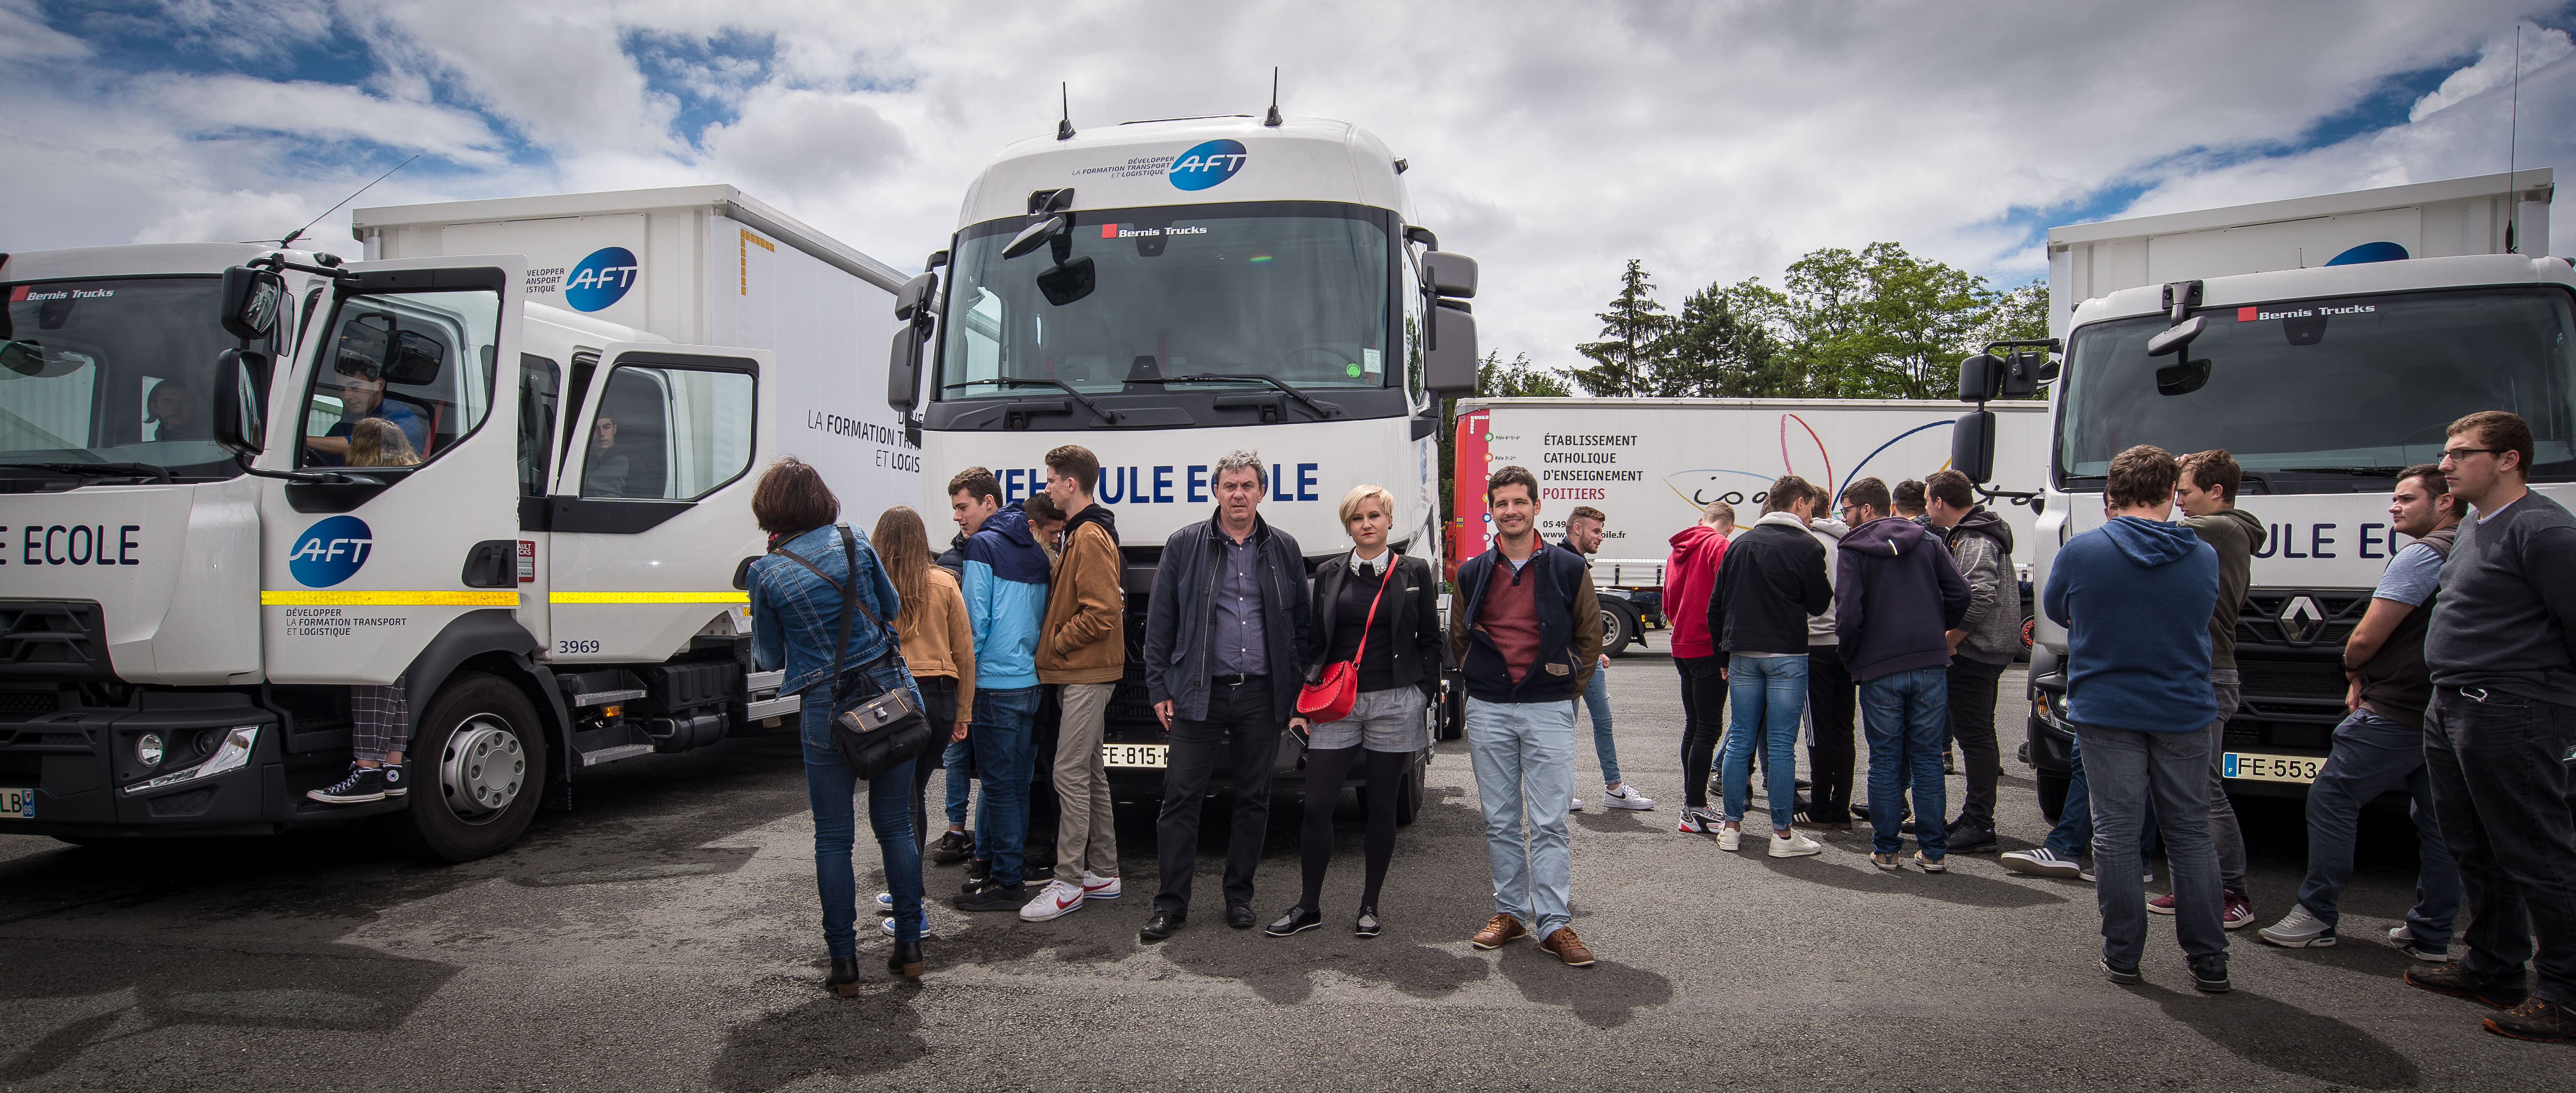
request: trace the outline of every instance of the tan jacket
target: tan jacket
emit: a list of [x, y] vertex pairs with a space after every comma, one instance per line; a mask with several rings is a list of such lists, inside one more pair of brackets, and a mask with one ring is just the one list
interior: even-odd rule
[[900, 615], [897, 626], [900, 647], [910, 672], [916, 676], [949, 676], [957, 679], [957, 718], [964, 721], [971, 716], [975, 679], [975, 659], [971, 625], [957, 578], [943, 568], [933, 566], [928, 573], [928, 603]]
[[1042, 684], [1113, 683], [1121, 679], [1125, 668], [1121, 553], [1109, 532], [1097, 523], [1077, 516], [1058, 559], [1040, 632], [1036, 666]]

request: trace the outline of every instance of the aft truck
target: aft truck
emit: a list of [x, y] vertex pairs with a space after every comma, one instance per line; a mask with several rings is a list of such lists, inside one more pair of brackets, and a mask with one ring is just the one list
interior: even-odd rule
[[[2053, 554], [2071, 536], [2105, 523], [2102, 490], [2111, 456], [2141, 442], [2181, 454], [2223, 447], [2246, 469], [2240, 504], [2268, 529], [2235, 628], [2243, 699], [2228, 726], [2222, 766], [2231, 792], [2302, 797], [2328, 752], [2331, 731], [2345, 714], [2340, 654], [2390, 556], [2405, 545], [2384, 511], [2398, 471], [2440, 459], [2447, 424], [2474, 410], [2509, 410], [2528, 420], [2538, 440], [2531, 487], [2563, 504], [2576, 503], [2576, 274], [2565, 259], [2545, 256], [2553, 176], [2545, 169], [2051, 229], [2051, 330], [2063, 337], [2063, 368], [2032, 346], [1992, 374], [2051, 384], [2051, 440], [2041, 463], [2017, 467], [1995, 454], [2004, 475], [2045, 477], [2033, 580], [2043, 587]], [[2043, 618], [2037, 623], [2026, 760], [2036, 768], [2043, 806], [2053, 817], [2066, 789], [2071, 732], [2064, 720], [2066, 634]]]
[[[749, 663], [747, 602], [734, 574], [765, 545], [747, 507], [758, 467], [791, 452], [821, 466], [851, 509], [914, 493], [897, 422], [859, 412], [858, 384], [883, 377], [851, 339], [887, 331], [877, 319], [900, 275], [726, 186], [361, 211], [368, 260], [240, 245], [133, 245], [15, 254], [0, 263], [9, 303], [0, 372], [0, 635], [0, 830], [82, 842], [144, 836], [259, 833], [389, 813], [415, 848], [449, 861], [493, 853], [517, 839], [542, 801], [567, 806], [584, 770], [623, 758], [709, 746], [731, 733], [790, 724], [799, 702]], [[350, 686], [400, 682], [410, 696], [412, 793], [368, 804], [323, 805], [305, 799], [350, 764]], [[415, 466], [347, 466], [341, 437], [363, 416], [394, 423], [418, 451]]]
[[[1664, 625], [1663, 566], [1671, 534], [1694, 523], [1707, 503], [1720, 500], [1736, 507], [1743, 527], [1758, 518], [1771, 481], [1793, 473], [1835, 493], [1859, 478], [1920, 479], [1949, 466], [1957, 404], [1930, 400], [1827, 400], [1686, 398], [1490, 398], [1459, 401], [1454, 445], [1453, 556], [1469, 556], [1491, 545], [1493, 534], [1482, 486], [1495, 467], [1522, 464], [1541, 478], [1541, 534], [1551, 542], [1561, 539], [1572, 509], [1587, 504], [1607, 516], [1604, 543], [1592, 569], [1601, 593], [1605, 650], [1616, 654], [1642, 641], [1646, 625]], [[2031, 401], [1994, 404], [2005, 490], [2033, 493], [2039, 488], [2047, 435], [2047, 404]], [[2014, 560], [2027, 569], [2036, 515], [2029, 507], [1998, 503], [1996, 510], [2015, 530]]]
[[[1113, 783], [1128, 793], [1158, 789], [1166, 750], [1143, 683], [1143, 630], [1153, 575], [1165, 540], [1183, 526], [1214, 517], [1211, 468], [1231, 450], [1257, 452], [1269, 470], [1262, 518], [1297, 539], [1311, 568], [1350, 549], [1336, 511], [1345, 492], [1361, 483], [1385, 486], [1397, 500], [1391, 541], [1400, 552], [1440, 560], [1437, 448], [1442, 396], [1473, 387], [1475, 263], [1444, 251], [1416, 217], [1401, 176], [1409, 166], [1366, 130], [1341, 121], [1277, 117], [1223, 116], [1135, 123], [1029, 139], [1007, 147], [971, 183], [953, 240], [900, 295], [888, 400], [922, 436], [921, 508], [949, 512], [948, 478], [971, 465], [993, 469], [1008, 504], [1045, 488], [1044, 453], [1078, 443], [1100, 458], [1097, 500], [1116, 509], [1125, 567], [1127, 674], [1109, 705], [1105, 750]], [[1454, 693], [1427, 713], [1441, 737], [1456, 733], [1462, 698]], [[1403, 819], [1419, 806], [1425, 749], [1399, 795]], [[1281, 748], [1277, 774], [1294, 775], [1304, 758], [1292, 741]]]

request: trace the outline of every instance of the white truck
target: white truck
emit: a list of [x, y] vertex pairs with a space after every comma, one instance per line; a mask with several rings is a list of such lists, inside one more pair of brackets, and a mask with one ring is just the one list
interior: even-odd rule
[[[808, 417], [857, 370], [836, 344], [881, 310], [897, 275], [731, 190], [717, 187], [360, 213], [371, 261], [233, 244], [135, 245], [13, 254], [0, 263], [8, 320], [0, 361], [0, 658], [0, 830], [87, 841], [145, 836], [256, 833], [393, 812], [415, 849], [448, 861], [493, 853], [518, 838], [542, 800], [565, 806], [582, 769], [623, 758], [699, 747], [794, 714], [773, 673], [752, 673], [739, 567], [764, 549], [747, 501], [762, 462], [793, 451], [864, 496], [875, 471], [850, 435]], [[409, 693], [415, 792], [371, 804], [322, 805], [304, 798], [349, 766], [351, 685], [401, 681]], [[348, 466], [345, 437], [369, 416], [395, 425], [421, 457], [415, 466]], [[733, 249], [754, 232], [766, 243], [757, 261]]]
[[[1142, 683], [1142, 633], [1155, 564], [1170, 533], [1213, 515], [1210, 469], [1231, 450], [1256, 451], [1270, 467], [1262, 518], [1296, 538], [1311, 567], [1350, 548], [1336, 512], [1344, 492], [1361, 483], [1383, 485], [1396, 497], [1396, 548], [1438, 562], [1440, 548], [1437, 450], [1442, 394], [1473, 388], [1475, 266], [1416, 223], [1400, 160], [1370, 133], [1346, 122], [1277, 116], [1225, 116], [1133, 123], [1018, 141], [988, 163], [967, 191], [954, 239], [900, 295], [888, 400], [922, 436], [924, 512], [948, 512], [947, 480], [970, 465], [993, 469], [1008, 504], [1044, 488], [1043, 454], [1068, 442], [1090, 448], [1102, 462], [1096, 498], [1116, 510], [1126, 569], [1128, 675], [1110, 704], [1107, 751], [1114, 783], [1130, 791], [1158, 786], [1165, 750]], [[1431, 710], [1442, 736], [1457, 731], [1456, 696]], [[1399, 797], [1406, 820], [1421, 799], [1419, 762]], [[1281, 774], [1303, 765], [1300, 749], [1281, 748]]]
[[[2032, 346], [1997, 370], [1992, 388], [1963, 384], [1962, 399], [2052, 380], [2053, 435], [2043, 465], [2002, 468], [2006, 476], [2046, 476], [2033, 582], [2043, 587], [2053, 553], [2069, 536], [2104, 523], [2102, 483], [2113, 454], [2144, 442], [2178, 453], [2226, 448], [2246, 470], [2241, 504], [2269, 529], [2235, 630], [2243, 699], [2228, 727], [2224, 764], [2231, 792], [2302, 797], [2328, 750], [2330, 731], [2344, 714], [2340, 651], [2390, 556], [2403, 545], [2384, 512], [2396, 473], [2408, 465], [2437, 462], [2448, 423], [2473, 410], [2509, 410], [2526, 418], [2539, 440], [2530, 482], [2540, 494], [2576, 504], [2576, 274], [2565, 259], [2545, 256], [2553, 175], [2546, 169], [2051, 229], [2052, 329], [2064, 335], [2063, 368]], [[2066, 786], [2071, 735], [2063, 720], [2065, 633], [2043, 618], [2037, 628], [2026, 758], [2037, 770], [2043, 807], [2054, 816]]]
[[[1794, 473], [1836, 493], [1859, 478], [1920, 479], [1950, 464], [1956, 404], [1941, 401], [1672, 398], [1490, 398], [1460, 400], [1455, 428], [1451, 553], [1468, 557], [1492, 544], [1482, 485], [1495, 467], [1518, 464], [1541, 478], [1541, 533], [1552, 541], [1563, 537], [1566, 519], [1579, 504], [1599, 509], [1607, 516], [1605, 542], [1592, 570], [1601, 594], [1606, 649], [1615, 655], [1642, 641], [1645, 627], [1665, 625], [1661, 593], [1669, 537], [1697, 520], [1704, 505], [1721, 499], [1734, 506], [1746, 527], [1758, 516], [1772, 480]], [[2049, 425], [2045, 402], [1995, 403], [2003, 490], [2034, 493], [2041, 487]], [[2015, 530], [2015, 562], [2027, 569], [2037, 513], [2025, 506], [1997, 503], [1995, 509]]]

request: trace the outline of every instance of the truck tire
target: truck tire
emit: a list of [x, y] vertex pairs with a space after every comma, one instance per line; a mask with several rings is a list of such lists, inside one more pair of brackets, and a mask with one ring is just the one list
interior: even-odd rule
[[1398, 790], [1396, 798], [1396, 821], [1399, 826], [1411, 825], [1419, 815], [1424, 798], [1427, 763], [1411, 765]]
[[2053, 825], [2060, 821], [2065, 801], [2071, 782], [2070, 774], [2037, 769], [2034, 773], [2037, 785], [2038, 800], [2044, 816]]
[[1602, 652], [1614, 657], [1623, 656], [1627, 648], [1639, 633], [1639, 620], [1624, 606], [1617, 606], [1605, 601], [1599, 607], [1602, 624]]
[[483, 673], [458, 673], [427, 706], [415, 733], [415, 751], [407, 757], [414, 784], [398, 834], [408, 851], [430, 860], [456, 864], [494, 854], [514, 844], [526, 831], [538, 807], [546, 778], [546, 749], [537, 715], [524, 694], [508, 681]]

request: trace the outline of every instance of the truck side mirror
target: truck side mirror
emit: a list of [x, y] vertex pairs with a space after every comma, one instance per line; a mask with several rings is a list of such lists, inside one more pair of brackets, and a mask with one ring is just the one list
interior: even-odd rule
[[925, 272], [909, 280], [896, 290], [894, 313], [899, 320], [912, 321], [937, 290], [937, 274]]
[[1422, 354], [1425, 388], [1438, 397], [1457, 397], [1474, 393], [1478, 365], [1475, 321], [1467, 303], [1442, 300], [1430, 310], [1430, 336]]
[[923, 355], [924, 337], [920, 327], [907, 323], [899, 326], [894, 334], [889, 361], [887, 397], [888, 405], [900, 413], [909, 413], [919, 401], [920, 370]]
[[227, 332], [244, 341], [265, 339], [275, 329], [279, 310], [286, 294], [283, 278], [273, 271], [237, 266], [225, 269], [222, 286], [221, 323]]
[[1996, 424], [1995, 413], [1981, 409], [1963, 415], [1955, 421], [1950, 468], [1960, 471], [1973, 483], [1983, 484], [1992, 477]]
[[1421, 258], [1423, 282], [1427, 290], [1439, 297], [1469, 299], [1477, 294], [1478, 266], [1474, 259], [1462, 255], [1434, 251], [1425, 253]]
[[2007, 365], [2000, 387], [1999, 397], [2010, 399], [2027, 399], [2036, 395], [2040, 386], [2056, 379], [2060, 370], [2059, 364], [2051, 359], [2045, 350], [2028, 350], [2014, 353], [2003, 359]]
[[1962, 359], [1958, 373], [1958, 397], [1960, 401], [1981, 404], [1996, 397], [2001, 386], [2007, 366], [2004, 361], [1991, 354], [1981, 353]]
[[245, 458], [258, 455], [264, 448], [264, 419], [271, 362], [266, 354], [229, 348], [218, 355], [215, 378], [216, 388], [210, 425], [214, 440], [225, 449]]

